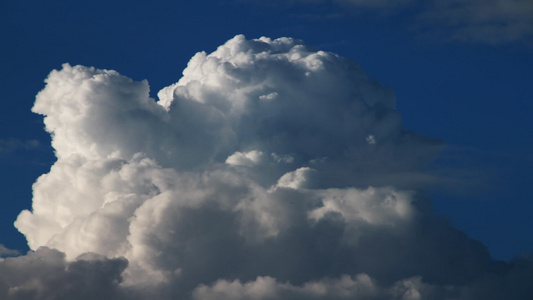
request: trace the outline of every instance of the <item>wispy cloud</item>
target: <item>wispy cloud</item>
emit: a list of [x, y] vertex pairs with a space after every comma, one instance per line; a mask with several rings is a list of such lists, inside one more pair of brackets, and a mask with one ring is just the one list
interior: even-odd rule
[[40, 145], [39, 141], [35, 140], [31, 140], [23, 141], [19, 139], [8, 139], [6, 140], [0, 140], [0, 155], [15, 151], [21, 149], [31, 149], [36, 148]]
[[525, 40], [531, 41], [533, 37], [533, 2], [528, 0], [433, 0], [428, 7], [420, 16], [421, 24], [436, 27], [442, 26], [451, 32], [451, 38], [464, 41], [479, 42], [493, 44], [497, 44], [515, 42]]
[[0, 261], [3, 257], [12, 256], [20, 255], [20, 254], [17, 250], [13, 250], [8, 248], [1, 244], [0, 245]]
[[[332, 0], [332, 2], [340, 3], [342, 4], [351, 5], [364, 8], [374, 8], [387, 9], [407, 5], [412, 3], [417, 0]], [[307, 1], [303, 0], [301, 1]]]
[[[355, 13], [363, 11], [377, 13], [381, 12], [390, 16], [396, 13], [410, 12], [412, 20], [410, 25], [414, 28], [435, 39], [459, 40], [460, 41], [493, 44], [503, 44], [517, 42], [523, 42], [530, 43], [533, 39], [533, 2], [528, 0], [430, 0], [426, 1], [416, 0], [395, 1], [389, 0], [299, 0], [300, 3], [329, 4], [335, 4], [347, 8], [353, 8]], [[343, 12], [349, 14], [349, 10]]]

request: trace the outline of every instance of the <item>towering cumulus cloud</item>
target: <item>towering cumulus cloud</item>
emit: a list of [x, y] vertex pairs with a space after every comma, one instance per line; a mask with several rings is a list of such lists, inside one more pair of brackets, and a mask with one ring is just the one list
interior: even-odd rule
[[50, 73], [46, 86], [38, 95], [32, 111], [43, 115], [57, 158], [49, 173], [41, 176], [34, 185], [33, 210], [21, 212], [15, 224], [26, 237], [33, 252], [25, 256], [4, 258], [0, 263], [0, 299], [426, 299], [532, 299], [533, 264], [527, 258], [508, 264], [491, 260], [484, 246], [469, 238], [432, 213], [430, 201], [417, 191], [420, 186], [435, 179], [423, 170], [438, 154], [442, 143], [403, 129], [393, 91], [368, 77], [356, 63], [331, 53], [313, 50], [300, 41], [288, 38], [247, 40], [238, 35], [210, 54], [198, 53], [190, 61], [180, 81], [158, 92], [158, 102], [150, 98], [148, 82], [136, 82], [113, 71], [65, 64], [61, 70]]

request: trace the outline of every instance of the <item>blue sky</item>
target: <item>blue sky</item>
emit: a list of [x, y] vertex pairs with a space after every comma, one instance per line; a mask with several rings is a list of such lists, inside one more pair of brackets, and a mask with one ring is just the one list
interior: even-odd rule
[[[427, 168], [431, 172], [448, 177], [450, 182], [425, 186], [437, 213], [446, 217], [458, 228], [487, 246], [493, 257], [504, 260], [533, 251], [533, 226], [530, 182], [533, 178], [530, 171], [533, 166], [533, 122], [531, 118], [533, 91], [533, 40], [532, 7], [524, 1], [509, 1], [525, 7], [522, 12], [494, 13], [489, 7], [500, 2], [491, 0], [485, 4], [472, 0], [463, 8], [454, 10], [437, 0], [422, 4], [418, 1], [405, 1], [391, 7], [392, 1], [380, 1], [370, 8], [361, 1], [272, 1], [266, 4], [261, 1], [93, 1], [80, 3], [71, 1], [5, 1], [0, 2], [1, 69], [0, 164], [2, 214], [0, 218], [1, 243], [12, 249], [26, 250], [25, 238], [12, 226], [19, 212], [31, 206], [32, 184], [38, 176], [48, 172], [55, 159], [48, 134], [43, 130], [42, 117], [31, 112], [36, 95], [44, 86], [43, 81], [51, 70], [60, 68], [65, 62], [115, 70], [135, 80], [148, 79], [152, 97], [162, 88], [177, 81], [190, 58], [198, 51], [211, 52], [238, 33], [248, 38], [271, 37], [291, 37], [304, 40], [307, 45], [355, 60], [372, 77], [395, 90], [399, 110], [405, 128], [428, 137], [445, 141], [446, 148], [438, 159]], [[481, 7], [487, 7], [489, 19], [473, 13]]]

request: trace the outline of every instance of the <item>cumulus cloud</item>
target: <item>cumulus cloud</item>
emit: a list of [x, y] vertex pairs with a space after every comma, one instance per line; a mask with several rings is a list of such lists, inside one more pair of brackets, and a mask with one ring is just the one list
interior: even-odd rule
[[471, 239], [432, 213], [430, 201], [418, 190], [429, 176], [423, 170], [439, 153], [442, 143], [403, 129], [392, 90], [369, 78], [355, 62], [327, 52], [313, 50], [301, 41], [289, 38], [248, 40], [239, 34], [212, 53], [197, 53], [190, 61], [180, 80], [158, 92], [158, 100], [150, 99], [147, 81], [136, 82], [114, 71], [64, 64], [62, 69], [51, 72], [42, 91], [37, 96], [33, 111], [42, 115], [58, 159], [49, 172], [41, 176], [34, 185], [32, 209], [21, 212], [14, 225], [26, 236], [32, 253], [0, 261], [1, 292], [5, 299], [103, 298], [114, 299], [376, 299], [479, 299], [479, 295], [513, 295], [515, 289], [531, 297], [526, 278], [531, 278], [531, 260], [525, 259], [509, 264], [493, 261], [483, 245]]

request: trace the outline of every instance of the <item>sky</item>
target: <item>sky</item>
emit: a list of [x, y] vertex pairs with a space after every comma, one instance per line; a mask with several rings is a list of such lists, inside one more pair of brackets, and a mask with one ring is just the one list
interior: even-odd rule
[[[94, 1], [83, 3], [6, 0], [0, 3], [1, 68], [0, 175], [2, 184], [0, 230], [0, 295], [8, 299], [35, 299], [112, 297], [116, 299], [182, 298], [199, 299], [341, 299], [355, 296], [364, 299], [529, 299], [533, 292], [527, 284], [533, 277], [533, 226], [530, 182], [533, 163], [532, 76], [533, 56], [533, 4], [527, 0], [408, 1], [322, 0], [268, 1]], [[70, 289], [53, 289], [57, 284], [67, 282]]]

